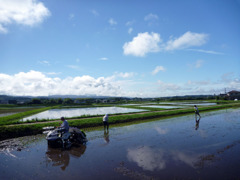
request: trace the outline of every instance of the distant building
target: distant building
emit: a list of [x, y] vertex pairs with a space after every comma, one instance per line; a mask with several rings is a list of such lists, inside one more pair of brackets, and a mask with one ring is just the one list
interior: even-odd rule
[[240, 99], [240, 91], [236, 91], [234, 90], [227, 93], [228, 100], [229, 99], [231, 100]]

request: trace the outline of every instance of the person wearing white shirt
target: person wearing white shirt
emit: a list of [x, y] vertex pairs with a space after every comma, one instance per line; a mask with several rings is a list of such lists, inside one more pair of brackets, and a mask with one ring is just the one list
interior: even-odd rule
[[108, 114], [106, 114], [103, 118], [104, 130], [106, 129], [107, 126], [107, 131], [109, 129], [108, 116]]

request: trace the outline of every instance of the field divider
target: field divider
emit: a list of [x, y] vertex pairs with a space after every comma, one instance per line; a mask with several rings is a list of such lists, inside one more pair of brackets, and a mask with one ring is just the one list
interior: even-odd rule
[[[132, 122], [151, 120], [157, 118], [159, 119], [173, 116], [184, 115], [194, 113], [194, 109], [189, 107], [189, 108], [182, 109], [155, 111], [145, 112], [133, 113], [118, 115], [110, 115], [109, 117], [109, 121], [110, 125], [113, 124], [118, 124]], [[53, 127], [59, 126], [60, 120], [58, 121], [53, 121], [39, 122], [31, 123], [17, 124], [7, 125], [7, 124], [0, 126], [0, 140], [22, 136], [31, 135], [42, 133], [42, 128], [48, 126], [55, 126]], [[102, 126], [102, 117], [87, 117], [89, 118], [73, 119], [69, 119], [68, 121], [70, 126], [81, 128], [81, 129], [94, 127], [98, 127]], [[202, 112], [222, 109], [227, 108], [229, 108], [240, 107], [240, 103], [234, 104], [215, 105], [213, 106], [199, 107], [200, 113]]]

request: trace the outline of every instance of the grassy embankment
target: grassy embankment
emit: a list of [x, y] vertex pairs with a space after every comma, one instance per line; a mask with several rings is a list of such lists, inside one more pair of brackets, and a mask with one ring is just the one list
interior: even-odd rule
[[[37, 122], [33, 123], [17, 124], [14, 125], [14, 123], [18, 122], [20, 117], [21, 118], [24, 116], [40, 112], [54, 107], [47, 107], [45, 108], [41, 108], [37, 110], [30, 111], [17, 114], [9, 116], [0, 118], [0, 140], [10, 138], [22, 136], [42, 133], [42, 128], [46, 126], [59, 126], [60, 121], [56, 122], [57, 121]], [[155, 107], [152, 111], [141, 113], [135, 113], [119, 115], [111, 115], [109, 121], [110, 124], [116, 124], [123, 123], [146, 120], [150, 120], [154, 118], [161, 118], [179, 115], [183, 115], [193, 113], [193, 108], [186, 108], [182, 109], [155, 111], [157, 110]], [[81, 128], [86, 128], [93, 127], [102, 126], [102, 117], [90, 117], [82, 118], [84, 117], [77, 119], [69, 119], [69, 126], [75, 126]], [[224, 104], [212, 106], [204, 107], [199, 107], [200, 112], [215, 110], [227, 108], [240, 107], [240, 103], [230, 103], [228, 104]]]

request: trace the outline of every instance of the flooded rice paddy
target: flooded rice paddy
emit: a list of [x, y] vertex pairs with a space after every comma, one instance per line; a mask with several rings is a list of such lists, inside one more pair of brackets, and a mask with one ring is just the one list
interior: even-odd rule
[[146, 107], [153, 108], [157, 108], [170, 109], [183, 108], [180, 106], [171, 106], [157, 105], [149, 105], [147, 106], [139, 106], [142, 107]]
[[136, 109], [117, 107], [96, 107], [94, 108], [75, 108], [57, 109], [52, 109], [33, 115], [25, 118], [24, 117], [22, 121], [25, 121], [35, 119], [58, 119], [63, 116], [66, 117], [78, 117], [84, 115], [103, 115], [107, 113], [109, 114], [126, 113], [134, 112], [138, 112], [147, 111], [145, 110]]
[[179, 105], [194, 106], [194, 105], [201, 106], [206, 106], [217, 105], [217, 103], [205, 102], [197, 103], [199, 102], [190, 102], [192, 103], [186, 102], [161, 102], [158, 104], [162, 104], [175, 105]]
[[176, 117], [160, 120], [118, 127], [110, 125], [109, 133], [102, 129], [89, 131], [86, 132], [89, 141], [84, 145], [66, 150], [48, 148], [44, 135], [25, 137], [0, 142], [0, 179], [107, 179], [211, 179], [240, 179], [240, 158], [239, 154], [240, 150], [240, 108], [201, 113], [202, 118], [200, 119], [199, 124], [196, 123], [194, 114], [185, 116]]

